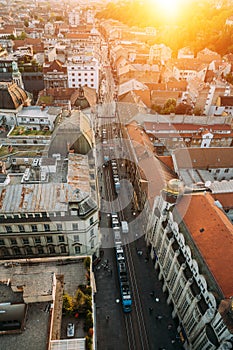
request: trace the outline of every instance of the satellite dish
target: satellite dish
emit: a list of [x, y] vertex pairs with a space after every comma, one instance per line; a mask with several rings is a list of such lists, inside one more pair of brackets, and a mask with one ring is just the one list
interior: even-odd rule
[[205, 183], [205, 187], [209, 188], [211, 185], [211, 181], [206, 181]]

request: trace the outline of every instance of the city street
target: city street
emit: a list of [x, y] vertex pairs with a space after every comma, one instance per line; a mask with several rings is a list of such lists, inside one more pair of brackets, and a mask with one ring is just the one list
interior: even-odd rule
[[[120, 217], [128, 218], [130, 231], [122, 238], [125, 243], [125, 252], [129, 275], [131, 280], [131, 287], [133, 303], [131, 314], [124, 314], [121, 302], [116, 263], [115, 251], [110, 242], [112, 241], [113, 231], [110, 227], [111, 223], [109, 214], [106, 209], [106, 206], [110, 210], [112, 203], [111, 198], [110, 173], [107, 165], [99, 173], [99, 179], [101, 191], [101, 198], [105, 205], [102, 208], [100, 225], [100, 229], [103, 245], [101, 249], [101, 260], [98, 265], [94, 268], [97, 292], [95, 296], [96, 307], [97, 343], [97, 349], [115, 350], [119, 350], [119, 341], [121, 350], [139, 350], [144, 349], [155, 350], [164, 349], [177, 350], [183, 348], [176, 330], [176, 326], [171, 316], [171, 307], [167, 305], [165, 296], [162, 291], [162, 284], [158, 279], [158, 275], [148, 254], [144, 238], [144, 231], [145, 223], [142, 215], [136, 219], [130, 205], [124, 208], [123, 212], [118, 213]], [[142, 327], [146, 330], [141, 334], [147, 338], [147, 347], [141, 347], [137, 338], [138, 334], [129, 334], [129, 322], [133, 323], [132, 330]], [[122, 188], [118, 196], [123, 202], [129, 203], [131, 197], [127, 182]], [[124, 177], [124, 167], [119, 172], [120, 178]]]
[[[162, 285], [158, 278], [157, 274], [150, 259], [148, 261], [145, 259], [147, 250], [143, 236], [140, 239], [132, 243], [130, 247], [133, 257], [138, 289], [143, 307], [143, 315], [147, 331], [149, 346], [151, 350], [163, 349], [174, 350], [183, 349], [181, 342], [177, 339], [176, 326], [171, 316], [171, 309], [167, 304], [162, 289]], [[120, 295], [116, 268], [114, 248], [107, 248], [103, 250], [104, 255], [101, 261], [95, 270], [95, 274], [97, 289], [97, 293], [95, 298], [96, 304], [97, 326], [97, 349], [118, 350], [120, 345], [120, 349], [125, 350], [129, 349], [127, 336], [125, 326], [125, 319], [129, 316], [123, 313], [121, 302], [117, 303], [117, 299], [120, 299]], [[105, 269], [103, 265], [107, 259], [110, 268], [110, 272]], [[137, 249], [142, 252], [142, 256], [137, 253]], [[109, 319], [105, 318], [109, 315]]]

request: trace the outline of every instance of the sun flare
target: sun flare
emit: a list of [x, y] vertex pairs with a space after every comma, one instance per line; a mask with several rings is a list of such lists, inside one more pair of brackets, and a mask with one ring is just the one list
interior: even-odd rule
[[154, 4], [155, 2], [157, 6], [159, 11], [161, 11], [161, 15], [169, 17], [176, 17], [180, 9], [181, 4], [182, 0], [154, 0]]

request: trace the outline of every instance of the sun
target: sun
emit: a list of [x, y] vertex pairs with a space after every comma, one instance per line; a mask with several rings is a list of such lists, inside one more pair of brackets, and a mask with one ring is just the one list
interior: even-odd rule
[[162, 16], [169, 17], [176, 17], [179, 12], [180, 8], [181, 8], [182, 4], [181, 4], [183, 0], [153, 0], [153, 1], [156, 5], [157, 9], [160, 11]]

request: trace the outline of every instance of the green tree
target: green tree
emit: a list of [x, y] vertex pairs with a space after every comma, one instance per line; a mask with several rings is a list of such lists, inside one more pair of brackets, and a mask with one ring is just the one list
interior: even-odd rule
[[90, 311], [89, 310], [86, 314], [84, 325], [84, 331], [86, 332], [91, 328], [93, 328], [93, 321], [92, 312]]
[[74, 304], [72, 296], [71, 297], [68, 293], [64, 293], [63, 298], [63, 310], [69, 314], [72, 314], [74, 308]]

